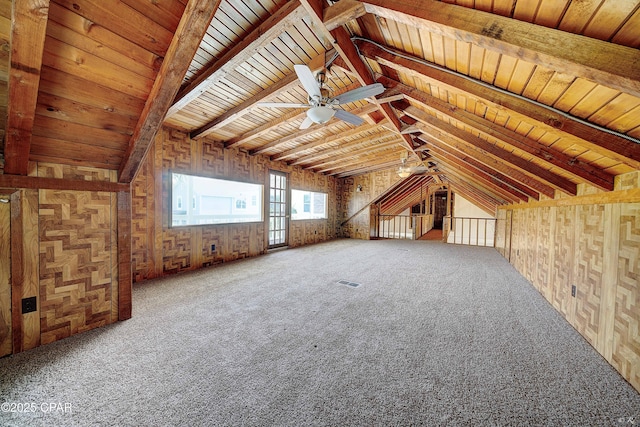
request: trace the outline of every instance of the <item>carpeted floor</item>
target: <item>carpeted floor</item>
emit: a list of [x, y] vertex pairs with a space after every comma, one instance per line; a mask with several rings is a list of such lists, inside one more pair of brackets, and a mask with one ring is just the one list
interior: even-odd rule
[[405, 426], [629, 426], [640, 423], [640, 395], [580, 337], [548, 303], [494, 249], [446, 245], [435, 241], [341, 240], [284, 251], [134, 286], [134, 318], [0, 360], [0, 403], [22, 403], [35, 412], [0, 412], [0, 426], [64, 425], [69, 426]]

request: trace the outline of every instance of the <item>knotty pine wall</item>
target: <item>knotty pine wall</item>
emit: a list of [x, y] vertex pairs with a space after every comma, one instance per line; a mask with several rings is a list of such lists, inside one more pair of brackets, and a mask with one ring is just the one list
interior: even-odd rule
[[[136, 282], [178, 272], [197, 269], [227, 261], [240, 259], [265, 253], [267, 245], [267, 223], [233, 224], [169, 228], [169, 171], [173, 171], [262, 184], [268, 186], [269, 170], [288, 172], [290, 188], [328, 193], [329, 209], [329, 220], [313, 220], [291, 221], [289, 232], [289, 246], [294, 247], [334, 239], [338, 225], [336, 200], [337, 184], [334, 178], [293, 167], [281, 162], [273, 162], [263, 155], [252, 156], [237, 148], [225, 149], [222, 143], [203, 139], [191, 140], [188, 135], [177, 130], [165, 128], [159, 132], [132, 184], [132, 239], [133, 277]], [[216, 251], [211, 250], [212, 243], [216, 246]]]
[[[4, 273], [12, 272], [11, 282], [0, 276], [0, 355], [15, 353], [117, 321], [119, 296], [117, 193], [105, 191], [84, 191], [57, 189], [19, 189], [7, 194], [12, 202], [0, 206], [0, 263]], [[62, 182], [95, 181], [116, 182], [116, 172], [93, 168], [29, 162], [29, 175], [33, 177], [54, 178]], [[29, 297], [37, 297], [37, 309], [33, 312], [22, 314], [21, 299]], [[7, 233], [10, 233], [11, 249], [10, 254], [6, 252]]]
[[[595, 188], [580, 186], [578, 196], [498, 208], [496, 249], [511, 262], [593, 347], [640, 392], [640, 190], [640, 171], [616, 177], [615, 192], [600, 194]], [[572, 285], [576, 286], [575, 297], [571, 295]]]

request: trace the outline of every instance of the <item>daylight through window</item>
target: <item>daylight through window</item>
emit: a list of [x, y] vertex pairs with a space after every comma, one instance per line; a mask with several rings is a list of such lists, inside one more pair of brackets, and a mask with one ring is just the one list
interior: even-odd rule
[[292, 217], [293, 220], [315, 219], [327, 219], [327, 201], [328, 195], [324, 193], [296, 190], [291, 189]]
[[[253, 222], [263, 221], [263, 204], [262, 199], [263, 185], [224, 180], [176, 173], [171, 173], [172, 186], [171, 191], [171, 226], [177, 226]], [[184, 200], [192, 200], [191, 204], [182, 202]]]

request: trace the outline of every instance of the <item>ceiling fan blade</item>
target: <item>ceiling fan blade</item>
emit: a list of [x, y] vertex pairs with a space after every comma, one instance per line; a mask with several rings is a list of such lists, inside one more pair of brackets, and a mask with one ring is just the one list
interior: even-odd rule
[[380, 94], [385, 90], [383, 85], [379, 83], [373, 84], [358, 88], [352, 90], [337, 96], [333, 100], [337, 100], [339, 104], [342, 104], [359, 100], [372, 96]]
[[305, 117], [300, 126], [299, 129], [308, 129], [314, 122], [309, 117]]
[[256, 104], [256, 106], [261, 107], [287, 108], [307, 108], [311, 107], [307, 104], [297, 103], [288, 103], [266, 102], [260, 102]]
[[321, 97], [320, 88], [314, 76], [309, 67], [305, 65], [295, 64], [294, 68], [299, 80], [310, 97]]
[[364, 121], [361, 117], [340, 109], [336, 109], [334, 118], [335, 117], [348, 123], [355, 125], [359, 125], [363, 123]]

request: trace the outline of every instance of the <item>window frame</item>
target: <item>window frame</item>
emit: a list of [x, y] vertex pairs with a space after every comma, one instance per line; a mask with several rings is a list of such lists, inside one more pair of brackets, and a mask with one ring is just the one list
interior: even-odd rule
[[[251, 224], [264, 223], [265, 212], [264, 211], [264, 183], [251, 182], [210, 176], [178, 171], [169, 170], [169, 178], [168, 228], [199, 227], [206, 226]], [[259, 219], [242, 220], [199, 223], [174, 224], [174, 175], [181, 175], [193, 178], [198, 178], [212, 180], [212, 184], [227, 183], [238, 184], [251, 186], [247, 194], [255, 195], [257, 199], [256, 209]], [[199, 209], [202, 205], [201, 200], [195, 204]], [[245, 199], [246, 206], [245, 210], [250, 207], [250, 203], [246, 203]], [[197, 194], [190, 195], [195, 199]]]
[[[290, 213], [290, 219], [293, 221], [318, 221], [323, 220], [325, 221], [329, 219], [329, 193], [321, 191], [317, 191], [300, 189], [291, 188], [290, 198], [291, 202]], [[309, 203], [311, 210], [313, 207], [314, 194], [320, 194], [324, 196], [324, 216], [315, 218], [296, 218], [295, 216], [300, 214], [296, 212], [294, 214], [294, 202], [295, 198], [294, 193], [299, 192], [304, 194], [308, 193], [311, 195]], [[302, 213], [304, 213], [304, 208], [305, 204], [304, 201], [300, 207], [302, 209]]]

